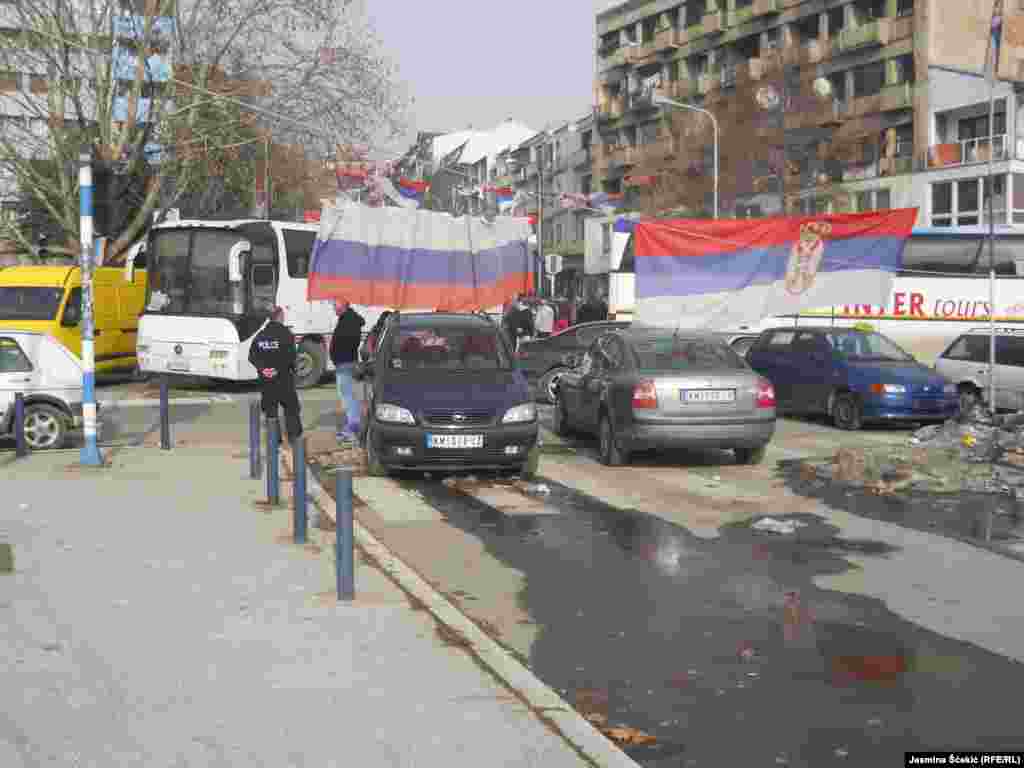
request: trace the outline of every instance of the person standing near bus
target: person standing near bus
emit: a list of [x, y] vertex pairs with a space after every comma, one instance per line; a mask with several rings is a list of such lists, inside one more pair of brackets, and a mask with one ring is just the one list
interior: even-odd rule
[[291, 444], [301, 437], [303, 430], [295, 381], [296, 344], [293, 334], [283, 323], [284, 311], [281, 307], [274, 307], [268, 322], [254, 338], [250, 348], [249, 361], [257, 370], [261, 386], [261, 408], [268, 422], [278, 422], [279, 409], [284, 408], [287, 434]]
[[337, 436], [338, 442], [356, 442], [360, 431], [361, 407], [356, 401], [353, 389], [353, 373], [358, 357], [363, 327], [366, 319], [352, 309], [348, 300], [342, 299], [335, 302], [335, 308], [338, 319], [330, 344], [330, 355], [336, 369], [336, 384], [340, 404], [344, 411], [344, 415], [339, 414]]

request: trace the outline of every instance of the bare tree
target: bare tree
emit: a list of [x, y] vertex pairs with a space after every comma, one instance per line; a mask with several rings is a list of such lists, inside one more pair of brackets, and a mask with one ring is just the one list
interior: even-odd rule
[[0, 70], [9, 78], [5, 88], [0, 80], [0, 173], [6, 198], [19, 200], [15, 213], [0, 220], [0, 236], [29, 251], [33, 231], [50, 230], [50, 251], [74, 254], [78, 249], [79, 216], [77, 166], [83, 148], [94, 154], [102, 180], [111, 175], [115, 193], [131, 214], [116, 227], [116, 253], [136, 239], [152, 220], [153, 212], [192, 198], [201, 209], [215, 209], [250, 189], [258, 159], [273, 140], [325, 151], [340, 142], [363, 141], [400, 130], [405, 101], [394, 83], [394, 74], [365, 22], [334, 0], [25, 0], [1, 6], [4, 28], [20, 30], [0, 47]]
[[[744, 215], [744, 201], [773, 199], [777, 210], [793, 211], [800, 197], [812, 192], [817, 202], [831, 200], [837, 210], [847, 207], [846, 193], [841, 184], [843, 163], [854, 161], [863, 141], [875, 138], [882, 127], [864, 119], [844, 125], [836, 100], [806, 60], [806, 51], [794, 47], [763, 52], [756, 62], [745, 62], [724, 76], [717, 73], [703, 107], [715, 115], [719, 128], [719, 178], [720, 216]], [[676, 209], [695, 216], [711, 215], [713, 191], [713, 127], [708, 117], [688, 111], [670, 109], [664, 112], [661, 138], [633, 173], [651, 182], [640, 188], [641, 209], [650, 215]]]

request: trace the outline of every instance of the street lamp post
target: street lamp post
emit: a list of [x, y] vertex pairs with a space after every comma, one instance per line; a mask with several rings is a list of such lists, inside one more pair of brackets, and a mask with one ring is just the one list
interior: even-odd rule
[[711, 120], [713, 128], [713, 148], [714, 152], [713, 167], [713, 216], [716, 220], [719, 215], [719, 126], [714, 114], [705, 109], [673, 100], [655, 93], [653, 103], [660, 106], [668, 106], [696, 112], [705, 115]]

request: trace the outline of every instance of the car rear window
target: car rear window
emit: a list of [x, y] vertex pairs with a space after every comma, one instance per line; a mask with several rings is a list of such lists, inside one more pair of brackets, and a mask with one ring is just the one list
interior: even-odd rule
[[747, 367], [742, 358], [726, 344], [714, 340], [667, 337], [637, 341], [632, 344], [638, 368], [646, 370], [741, 370]]
[[495, 329], [463, 327], [412, 328], [399, 328], [391, 334], [387, 352], [388, 367], [398, 370], [427, 369], [450, 370], [486, 370], [509, 369], [511, 364], [506, 351]]

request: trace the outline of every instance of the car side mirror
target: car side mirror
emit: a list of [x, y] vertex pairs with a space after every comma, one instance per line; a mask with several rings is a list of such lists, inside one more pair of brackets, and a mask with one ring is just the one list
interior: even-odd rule
[[61, 322], [61, 326], [66, 327], [74, 327], [78, 326], [81, 320], [81, 303], [80, 302], [69, 302], [66, 304]]
[[228, 259], [229, 275], [229, 283], [238, 284], [243, 282], [245, 267], [245, 259], [251, 252], [252, 248], [251, 243], [247, 240], [241, 240], [233, 245], [230, 250]]

